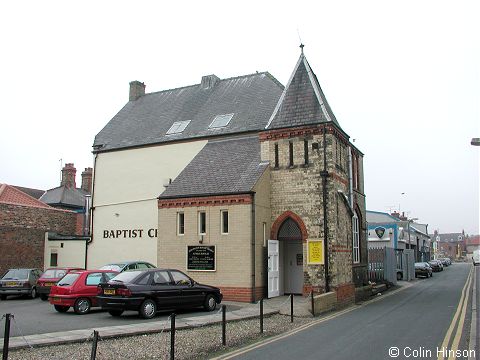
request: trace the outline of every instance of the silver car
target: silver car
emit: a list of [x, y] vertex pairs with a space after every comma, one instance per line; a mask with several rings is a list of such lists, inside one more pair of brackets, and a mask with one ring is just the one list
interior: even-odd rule
[[33, 298], [37, 298], [37, 293], [36, 284], [39, 277], [41, 276], [42, 272], [41, 270], [33, 268], [19, 268], [15, 269], [9, 269], [3, 276], [0, 280], [0, 300], [6, 300], [7, 296], [12, 295], [27, 295]]

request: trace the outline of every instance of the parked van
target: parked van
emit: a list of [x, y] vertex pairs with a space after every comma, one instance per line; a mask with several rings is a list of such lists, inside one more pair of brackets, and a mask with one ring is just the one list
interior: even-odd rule
[[476, 265], [480, 265], [480, 249], [476, 250], [473, 253], [472, 260], [473, 258], [473, 263], [476, 267]]

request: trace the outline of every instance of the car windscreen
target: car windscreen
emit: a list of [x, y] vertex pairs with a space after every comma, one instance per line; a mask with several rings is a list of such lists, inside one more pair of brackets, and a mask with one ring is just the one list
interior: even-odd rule
[[66, 275], [58, 282], [57, 286], [67, 286], [71, 285], [77, 280], [80, 275], [79, 273], [70, 273]]
[[24, 279], [28, 279], [29, 270], [27, 269], [11, 269], [4, 275], [2, 279], [13, 279], [17, 280]]
[[111, 270], [115, 271], [120, 272], [121, 270], [125, 265], [126, 264], [108, 264], [98, 268], [101, 270]]
[[66, 271], [65, 269], [48, 269], [42, 274], [41, 278], [44, 279], [48, 279], [61, 278], [65, 275]]
[[120, 282], [129, 283], [139, 275], [143, 272], [140, 271], [127, 271], [129, 272], [124, 272], [119, 274], [109, 281], [116, 282]]

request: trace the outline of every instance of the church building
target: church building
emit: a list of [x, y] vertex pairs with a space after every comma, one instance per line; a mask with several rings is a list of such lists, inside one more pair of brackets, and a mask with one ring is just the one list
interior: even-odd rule
[[130, 100], [95, 138], [92, 222], [92, 240], [88, 248], [88, 268], [94, 268], [113, 261], [143, 259], [162, 267], [180, 269], [198, 281], [220, 287], [226, 300], [250, 301], [287, 294], [303, 294], [335, 291], [340, 302], [353, 302], [356, 288], [367, 284], [367, 251], [365, 201], [363, 178], [363, 154], [351, 142], [337, 120], [304, 54], [302, 45], [302, 52], [285, 87], [267, 72], [220, 80], [216, 75], [203, 76], [201, 84], [146, 94], [143, 82], [130, 83]]

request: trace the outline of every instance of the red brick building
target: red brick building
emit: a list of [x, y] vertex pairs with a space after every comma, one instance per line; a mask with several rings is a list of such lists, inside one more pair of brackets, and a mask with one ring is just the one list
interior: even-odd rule
[[44, 249], [45, 233], [50, 231], [65, 234], [77, 234], [77, 213], [72, 211], [54, 208], [38, 200], [15, 187], [5, 184], [0, 184], [0, 251], [2, 255], [0, 259], [0, 274], [12, 267], [29, 267], [44, 268]]

